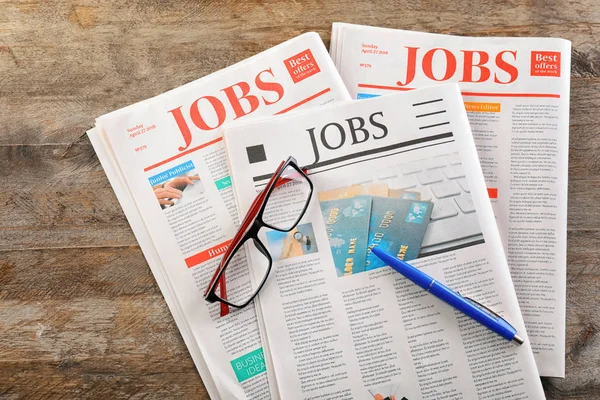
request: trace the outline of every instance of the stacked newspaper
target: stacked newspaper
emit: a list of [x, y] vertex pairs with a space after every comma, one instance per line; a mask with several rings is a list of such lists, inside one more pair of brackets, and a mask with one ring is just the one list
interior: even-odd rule
[[[274, 259], [273, 269], [255, 302], [270, 352], [266, 355], [270, 382], [276, 382], [276, 397], [284, 399], [497, 399], [501, 398], [542, 399], [544, 395], [512, 282], [458, 85], [450, 84], [357, 102], [343, 103], [290, 115], [243, 122], [225, 128], [224, 135], [240, 214], [247, 210], [279, 164], [291, 154], [306, 169], [314, 187], [305, 215], [296, 227], [288, 233], [266, 228], [259, 230], [258, 237]], [[507, 318], [526, 339], [522, 347], [507, 341], [431, 295], [390, 268], [382, 268], [369, 256], [369, 246], [379, 246], [416, 266], [435, 279], [488, 306]], [[305, 203], [291, 200], [303, 198], [302, 179], [276, 187], [268, 201], [271, 226], [291, 226]], [[443, 215], [453, 203], [468, 217], [460, 228], [479, 231], [481, 238], [423, 253], [424, 244], [445, 243], [443, 236], [454, 235]], [[252, 280], [259, 283], [263, 276], [257, 276], [264, 254], [255, 246], [247, 246]], [[228, 287], [243, 287], [243, 283], [231, 277]], [[404, 190], [410, 177], [419, 183], [409, 190]], [[251, 157], [261, 147], [261, 159]]]
[[88, 135], [162, 292], [210, 396], [216, 399], [270, 398], [257, 319], [253, 306], [220, 318], [218, 305], [208, 305], [202, 295], [236, 229], [237, 215], [224, 147], [220, 133], [225, 122], [249, 117], [281, 114], [294, 110], [318, 106], [350, 98], [319, 36], [315, 33], [307, 33], [230, 67], [153, 98], [100, 117]]
[[[317, 33], [307, 33], [232, 66], [158, 96], [100, 117], [88, 134], [209, 393], [214, 399], [455, 399], [544, 398], [538, 375], [564, 376], [566, 213], [570, 42], [559, 39], [457, 37], [335, 23], [329, 55]], [[290, 155], [296, 157], [314, 183], [315, 190], [303, 219], [291, 233], [265, 229], [258, 234], [273, 258], [272, 272], [254, 303], [232, 311], [204, 300], [203, 294], [248, 207], [279, 163]], [[508, 343], [399, 276], [369, 252], [376, 244], [502, 314], [526, 340], [521, 348]], [[251, 246], [235, 256], [236, 275], [227, 277], [230, 290], [256, 285], [259, 254]], [[280, 205], [278, 216], [284, 221], [298, 210]], [[285, 184], [281, 189], [287, 199], [299, 188]], [[459, 82], [429, 88], [443, 82]]]
[[[541, 376], [565, 377], [566, 249], [569, 103], [571, 42], [553, 38], [519, 38], [461, 37], [337, 23], [333, 23], [330, 53], [353, 99], [363, 99], [428, 86], [442, 82], [459, 82], [501, 238]], [[475, 236], [478, 232], [456, 228], [451, 243]], [[453, 226], [461, 227], [459, 213]]]

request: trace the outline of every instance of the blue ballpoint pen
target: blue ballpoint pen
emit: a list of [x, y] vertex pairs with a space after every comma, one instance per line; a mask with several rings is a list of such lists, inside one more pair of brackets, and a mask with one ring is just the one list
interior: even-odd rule
[[453, 307], [457, 309], [506, 339], [510, 341], [514, 341], [519, 345], [523, 344], [523, 340], [518, 336], [515, 328], [500, 316], [487, 308], [471, 299], [462, 296], [411, 265], [374, 246], [370, 250], [385, 263], [404, 276], [419, 286]]

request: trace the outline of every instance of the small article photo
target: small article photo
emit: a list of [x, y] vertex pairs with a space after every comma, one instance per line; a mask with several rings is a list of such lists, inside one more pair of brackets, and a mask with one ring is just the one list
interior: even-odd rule
[[372, 388], [368, 389], [368, 391], [371, 396], [369, 399], [378, 400], [410, 400], [402, 394], [401, 385], [396, 383], [389, 383], [391, 384], [382, 385]]
[[450, 153], [387, 167], [383, 170], [368, 171], [365, 176], [357, 177], [357, 183], [318, 191], [318, 197], [338, 277], [347, 276], [384, 267], [384, 263], [369, 250], [375, 245], [402, 260], [407, 261], [481, 244], [484, 240], [465, 172], [458, 153]]
[[152, 187], [157, 200], [163, 210], [169, 208], [188, 202], [204, 193], [205, 189], [203, 183], [200, 178], [198, 173], [194, 170], [190, 170], [172, 177]]
[[388, 185], [380, 183], [365, 183], [317, 193], [336, 270], [338, 277], [348, 276], [383, 267], [386, 265], [370, 251], [370, 246], [378, 246], [406, 261], [417, 258], [434, 205], [429, 201], [420, 200], [417, 192], [404, 192], [390, 197]]
[[314, 233], [312, 223], [300, 224], [295, 228], [289, 232], [282, 232], [273, 230], [266, 232], [267, 244], [269, 251], [273, 258], [273, 261], [277, 261], [307, 255], [317, 253], [318, 249]]

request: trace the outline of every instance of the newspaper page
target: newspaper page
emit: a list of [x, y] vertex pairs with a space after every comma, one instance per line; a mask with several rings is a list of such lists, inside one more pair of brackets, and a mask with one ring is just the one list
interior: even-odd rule
[[[261, 310], [270, 346], [270, 357], [282, 399], [542, 399], [544, 394], [519, 308], [458, 85], [450, 84], [357, 102], [337, 104], [292, 115], [225, 127], [224, 136], [240, 214], [246, 210], [283, 160], [292, 155], [305, 168], [314, 187], [305, 214], [294, 229], [288, 232], [262, 227], [257, 235], [274, 262], [256, 303]], [[526, 338], [522, 346], [509, 342], [428, 293], [376, 259], [368, 248], [374, 244], [418, 267], [437, 280], [499, 313]], [[304, 204], [305, 183], [298, 180], [279, 185], [267, 201], [263, 221], [268, 216], [271, 226], [284, 226], [296, 220]], [[251, 278], [256, 282], [265, 256], [250, 244], [246, 249], [250, 259]], [[454, 238], [457, 229], [462, 233], [459, 239]]]
[[571, 44], [568, 40], [549, 38], [481, 38], [453, 36], [335, 23], [333, 27], [331, 54], [353, 98], [362, 99], [446, 82], [459, 82], [507, 258], [540, 373], [544, 376], [565, 377], [566, 252], [569, 106]]
[[[199, 371], [212, 399], [272, 399], [270, 389], [277, 387], [268, 383], [257, 317], [253, 305], [220, 318], [220, 305], [206, 303], [202, 295], [236, 228], [237, 214], [221, 132], [227, 122], [248, 117], [281, 114], [350, 98], [319, 36], [315, 33], [307, 33], [228, 68], [156, 97], [100, 117], [95, 128], [89, 132], [90, 138]], [[236, 262], [243, 266], [245, 258], [240, 256]]]
[[189, 350], [195, 364], [202, 377], [205, 387], [213, 399], [220, 399], [211, 375], [201, 354], [196, 342], [194, 342], [178, 303], [172, 294], [173, 290], [169, 282], [163, 275], [162, 265], [146, 229], [143, 220], [123, 179], [113, 154], [105, 141], [102, 140], [102, 135], [94, 128], [87, 133], [105, 172], [138, 242], [151, 269], [176, 323]]

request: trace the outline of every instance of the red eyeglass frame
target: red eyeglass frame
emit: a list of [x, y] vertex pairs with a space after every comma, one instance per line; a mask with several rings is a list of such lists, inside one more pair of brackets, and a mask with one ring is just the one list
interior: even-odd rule
[[[313, 192], [313, 185], [307, 174], [307, 169], [299, 167], [294, 157], [289, 157], [286, 161], [282, 161], [263, 190], [256, 197], [242, 221], [238, 230], [224, 254], [204, 294], [205, 301], [212, 303], [221, 302], [220, 315], [225, 317], [230, 311], [230, 307], [243, 308], [251, 302], [264, 285], [272, 267], [272, 258], [264, 245], [257, 236], [259, 230], [264, 227], [287, 233], [296, 227], [306, 212]], [[224, 273], [233, 256], [244, 243], [252, 238], [257, 248], [270, 261], [266, 274], [249, 300], [242, 304], [233, 304], [227, 300], [227, 293]], [[262, 218], [268, 199], [275, 188], [292, 180], [281, 176], [288, 166], [292, 168], [306, 179], [310, 187], [310, 192], [304, 207], [298, 218], [290, 228], [285, 230], [265, 223]], [[218, 286], [219, 296], [215, 293]]]

